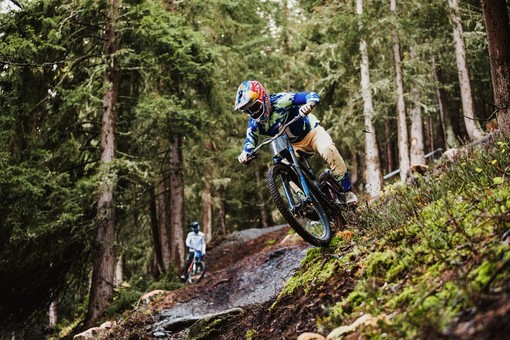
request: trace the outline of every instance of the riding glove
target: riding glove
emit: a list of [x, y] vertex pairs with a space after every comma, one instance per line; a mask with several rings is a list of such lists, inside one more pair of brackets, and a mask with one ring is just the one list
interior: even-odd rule
[[243, 150], [239, 156], [238, 157], [238, 161], [242, 164], [248, 164], [249, 162], [248, 158], [248, 154], [247, 152]]
[[310, 101], [303, 105], [299, 108], [299, 114], [303, 117], [307, 116], [312, 110], [316, 104], [317, 103], [313, 102]]

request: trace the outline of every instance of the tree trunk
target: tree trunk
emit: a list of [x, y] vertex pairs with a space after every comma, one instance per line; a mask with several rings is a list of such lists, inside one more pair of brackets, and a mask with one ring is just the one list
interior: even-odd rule
[[[212, 189], [211, 178], [205, 174], [204, 179], [204, 189], [202, 193], [202, 206], [203, 220], [202, 218], [203, 231], [206, 237], [206, 242], [210, 242], [212, 239], [212, 214], [213, 210], [212, 193]], [[205, 162], [207, 167], [206, 172], [210, 172], [210, 163], [208, 167], [207, 165], [208, 161]]]
[[105, 91], [103, 98], [102, 131], [101, 136], [101, 160], [103, 171], [103, 175], [97, 209], [97, 232], [93, 252], [93, 270], [87, 315], [84, 322], [85, 327], [89, 327], [95, 323], [98, 318], [104, 311], [107, 304], [113, 300], [113, 284], [115, 260], [114, 250], [115, 234], [115, 206], [114, 195], [116, 174], [113, 174], [109, 166], [115, 157], [115, 126], [118, 83], [118, 62], [115, 54], [118, 50], [118, 43], [116, 39], [116, 22], [118, 17], [120, 4], [118, 0], [108, 0], [107, 5], [107, 11], [105, 33], [105, 42], [104, 53], [106, 61], [106, 68], [103, 79]]
[[451, 119], [446, 101], [446, 93], [443, 88], [444, 81], [442, 74], [442, 70], [440, 66], [436, 64], [435, 57], [432, 57], [432, 64], [434, 71], [434, 76], [436, 83], [436, 95], [438, 103], [440, 117], [443, 135], [443, 139], [445, 144], [446, 149], [458, 147], [458, 143], [451, 123]]
[[451, 9], [451, 19], [453, 23], [453, 35], [455, 47], [455, 51], [461, 96], [464, 121], [469, 138], [474, 140], [484, 137], [479, 124], [475, 117], [473, 100], [466, 57], [466, 54], [463, 35], [464, 35], [460, 17], [459, 4], [458, 0], [447, 0]]
[[394, 170], [393, 157], [394, 157], [393, 153], [392, 144], [392, 134], [389, 120], [385, 120], [384, 124], [386, 140], [385, 145], [385, 153], [387, 161], [386, 164], [386, 173], [389, 173]]
[[507, 5], [505, 0], [482, 0], [482, 6], [487, 34], [489, 50], [490, 63], [495, 105], [497, 109], [497, 120], [499, 128], [505, 135], [510, 135], [510, 29]]
[[409, 155], [408, 136], [406, 116], [406, 110], [404, 98], [404, 90], [401, 65], [400, 46], [397, 21], [397, 4], [396, 0], [390, 0], [390, 8], [395, 22], [391, 31], [393, 43], [393, 50], [395, 73], [395, 79], [397, 94], [397, 123], [398, 139], [399, 161], [400, 177], [403, 182], [406, 178], [406, 174], [410, 166]]
[[158, 190], [156, 195], [157, 209], [157, 215], [159, 239], [161, 252], [162, 262], [164, 272], [166, 272], [172, 262], [170, 239], [170, 221], [170, 209], [168, 184], [169, 180], [166, 173], [162, 173], [163, 177], [157, 185]]
[[184, 193], [183, 157], [182, 156], [182, 138], [178, 135], [170, 132], [171, 139], [170, 146], [170, 189], [171, 223], [171, 256], [174, 264], [179, 268], [183, 266], [186, 253], [185, 248], [185, 244]]
[[[424, 141], [423, 126], [421, 105], [420, 100], [420, 91], [417, 83], [413, 81], [412, 96], [413, 102], [413, 106], [411, 110], [411, 139], [410, 162], [411, 165], [416, 164], [425, 164]], [[410, 53], [411, 59], [416, 59], [416, 51], [415, 47], [412, 47]]]
[[[376, 131], [373, 125], [372, 119], [373, 115], [373, 108], [372, 95], [370, 89], [370, 79], [369, 58], [366, 40], [362, 37], [360, 41], [361, 67], [361, 86], [364, 105], [365, 139], [365, 155], [366, 171], [365, 175], [366, 185], [366, 190], [370, 198], [374, 198], [378, 196], [382, 188], [382, 178], [380, 164], [379, 154], [376, 136]], [[357, 15], [360, 16], [363, 14], [363, 0], [357, 0]], [[362, 29], [361, 20], [359, 24], [361, 31]]]
[[425, 164], [424, 142], [423, 129], [423, 124], [422, 117], [421, 108], [418, 97], [419, 97], [419, 91], [417, 87], [413, 87], [413, 96], [416, 100], [412, 109], [411, 110], [411, 141], [410, 164]]
[[[209, 154], [204, 163], [204, 174], [203, 179], [204, 185], [204, 189], [202, 193], [202, 214], [203, 212], [202, 221], [203, 231], [206, 237], [206, 242], [210, 242], [213, 237], [213, 227], [212, 223], [213, 215], [213, 198], [212, 200], [213, 191], [212, 178], [213, 180], [214, 167], [212, 163]], [[206, 141], [204, 144], [204, 148], [208, 153], [213, 154], [214, 150], [214, 144], [210, 141]]]
[[165, 272], [165, 269], [163, 261], [162, 250], [160, 236], [158, 220], [157, 213], [158, 215], [157, 204], [157, 198], [155, 194], [155, 189], [152, 187], [150, 191], [151, 192], [150, 207], [150, 217], [151, 231], [153, 242], [153, 249], [155, 269], [151, 270], [154, 277], [157, 277]]
[[218, 191], [219, 204], [218, 215], [218, 222], [219, 234], [222, 236], [226, 236], [227, 232], [226, 223], [226, 217], [225, 196], [225, 191], [223, 187], [221, 187]]
[[253, 162], [254, 166], [253, 167], [255, 174], [256, 183], [257, 191], [258, 204], [260, 219], [260, 223], [262, 228], [266, 228], [269, 227], [268, 219], [268, 215], [266, 210], [266, 206], [262, 188], [264, 184], [261, 179], [260, 174], [260, 166], [258, 162]]
[[118, 257], [116, 262], [114, 276], [114, 287], [117, 287], [121, 285], [123, 281], [124, 273], [124, 255], [122, 252]]
[[59, 301], [56, 300], [52, 301], [49, 307], [48, 315], [49, 319], [49, 324], [50, 329], [54, 329], [56, 327], [58, 320], [58, 302]]

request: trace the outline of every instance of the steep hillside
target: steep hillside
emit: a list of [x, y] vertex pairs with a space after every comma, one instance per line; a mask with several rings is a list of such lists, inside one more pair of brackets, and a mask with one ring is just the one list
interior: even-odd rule
[[[316, 333], [311, 339], [326, 337], [331, 339], [356, 338], [491, 339], [506, 338], [510, 327], [507, 321], [510, 316], [510, 187], [508, 183], [510, 171], [509, 141], [501, 140], [466, 152], [452, 161], [440, 162], [427, 174], [408, 185], [397, 184], [387, 189], [380, 199], [359, 209], [360, 223], [339, 231], [328, 249], [308, 248], [305, 258], [302, 250], [307, 246], [302, 243], [287, 245], [279, 241], [288, 233], [285, 229], [223, 252], [213, 262], [218, 264], [201, 286], [183, 288], [166, 295], [158, 301], [130, 316], [112, 331], [111, 337], [195, 339], [294, 339], [306, 332]], [[220, 309], [225, 313], [197, 317], [179, 328], [154, 328], [166, 311], [180, 303], [185, 303], [198, 296], [205, 302], [223, 304]], [[256, 291], [283, 268], [275, 264], [273, 275], [262, 274], [265, 270], [270, 272], [268, 262], [280, 259], [291, 253], [282, 266], [301, 265], [295, 274], [288, 277], [283, 289], [275, 289], [259, 298], [247, 298], [243, 304], [224, 304], [234, 294], [236, 303], [241, 296], [250, 296], [245, 282], [249, 277]]]

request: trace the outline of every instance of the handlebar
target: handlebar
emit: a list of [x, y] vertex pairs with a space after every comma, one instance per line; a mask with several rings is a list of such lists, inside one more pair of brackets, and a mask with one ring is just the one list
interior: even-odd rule
[[264, 146], [270, 143], [276, 139], [284, 134], [287, 127], [298, 120], [301, 116], [302, 115], [298, 115], [295, 117], [283, 126], [278, 133], [274, 136], [266, 139], [247, 155], [247, 159], [251, 161], [252, 160], [256, 158], [257, 158], [258, 154], [257, 152]]

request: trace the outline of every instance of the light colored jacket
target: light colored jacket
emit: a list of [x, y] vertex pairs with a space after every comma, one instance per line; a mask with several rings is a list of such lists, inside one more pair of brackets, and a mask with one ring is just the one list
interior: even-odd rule
[[204, 233], [200, 231], [196, 233], [192, 231], [188, 233], [186, 240], [186, 246], [189, 247], [189, 252], [193, 252], [196, 250], [201, 251], [204, 256], [206, 252], [206, 244], [205, 235]]

